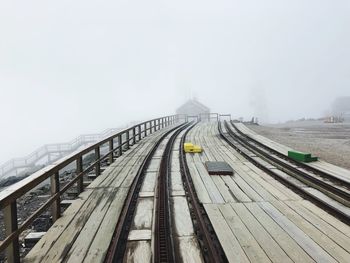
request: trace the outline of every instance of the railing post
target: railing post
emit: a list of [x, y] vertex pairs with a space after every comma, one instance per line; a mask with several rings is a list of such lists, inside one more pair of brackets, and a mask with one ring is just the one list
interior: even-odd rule
[[55, 200], [52, 205], [52, 219], [54, 223], [60, 216], [61, 211], [60, 210], [60, 197], [59, 190], [60, 192], [59, 175], [59, 171], [57, 171], [57, 172], [52, 175], [51, 175], [50, 179], [51, 191], [51, 195], [55, 195], [58, 194]]
[[[98, 175], [99, 177], [100, 173], [101, 162], [97, 162], [95, 166], [95, 173], [97, 177]], [[100, 158], [100, 148], [99, 145], [96, 149], [95, 147], [95, 161], [99, 160]]]
[[141, 125], [138, 125], [138, 139], [140, 142], [141, 138]]
[[136, 128], [134, 125], [133, 130], [133, 144], [137, 143], [136, 142]]
[[152, 134], [152, 133], [153, 123], [152, 125], [153, 121], [152, 119], [150, 122], [150, 134]]
[[114, 142], [112, 138], [109, 142], [109, 152], [110, 150], [109, 159], [109, 164], [112, 164], [113, 163], [114, 153], [113, 154]]
[[[79, 156], [76, 161], [76, 175], [79, 175], [83, 170], [83, 160], [82, 156]], [[83, 180], [83, 176], [82, 176], [78, 179], [77, 183], [77, 187], [78, 193], [81, 193], [84, 189]]]
[[119, 149], [118, 154], [119, 158], [122, 154], [122, 145], [121, 147], [122, 143], [122, 134], [119, 134], [118, 137], [118, 145]]
[[161, 127], [163, 130], [164, 126], [164, 117], [162, 117], [161, 122]]
[[[18, 229], [17, 216], [17, 208], [16, 201], [14, 201], [3, 209], [4, 216], [5, 232], [6, 236], [8, 236]], [[7, 262], [11, 263], [15, 263], [20, 262], [19, 247], [19, 241], [17, 236], [9, 245], [6, 249]]]
[[129, 135], [130, 131], [131, 130], [127, 130], [126, 133], [126, 148], [128, 151], [130, 143], [129, 138], [130, 140], [130, 133]]

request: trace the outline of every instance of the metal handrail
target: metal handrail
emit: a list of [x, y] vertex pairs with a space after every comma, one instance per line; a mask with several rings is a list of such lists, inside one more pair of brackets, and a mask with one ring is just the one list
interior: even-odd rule
[[[114, 160], [115, 153], [117, 152], [117, 157], [121, 156], [123, 152], [123, 147], [127, 149], [135, 143], [153, 132], [179, 121], [179, 115], [171, 115], [146, 121], [127, 128], [82, 149], [68, 155], [27, 177], [19, 182], [12, 185], [0, 192], [0, 208], [4, 213], [4, 218], [6, 237], [0, 244], [0, 252], [6, 249], [7, 258], [8, 262], [19, 262], [19, 235], [42, 213], [51, 206], [53, 222], [61, 216], [60, 205], [60, 196], [77, 182], [78, 193], [83, 192], [83, 176], [94, 169], [97, 176], [100, 174], [101, 162], [108, 159], [110, 165]], [[18, 226], [17, 217], [17, 199], [21, 197], [42, 182], [48, 178], [51, 180], [51, 197], [26, 220], [22, 225]], [[75, 161], [76, 163], [76, 176], [66, 185], [61, 190], [59, 183], [59, 171]], [[87, 168], [83, 169], [83, 156], [91, 151], [95, 151], [95, 161], [88, 166]], [[109, 151], [101, 157], [99, 148], [107, 143], [109, 144]], [[114, 147], [114, 139], [118, 139], [118, 146]], [[129, 136], [132, 131], [132, 137]], [[122, 139], [125, 134], [125, 140]]]

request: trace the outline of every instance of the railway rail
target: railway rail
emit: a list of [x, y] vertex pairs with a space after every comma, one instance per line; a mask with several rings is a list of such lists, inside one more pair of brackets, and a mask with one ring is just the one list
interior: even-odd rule
[[110, 246], [107, 254], [105, 262], [122, 262], [124, 257], [125, 250], [128, 236], [131, 225], [132, 220], [134, 216], [140, 190], [148, 167], [155, 152], [160, 144], [168, 135], [176, 130], [187, 126], [189, 124], [183, 124], [166, 132], [158, 141], [152, 148], [143, 161], [139, 168], [136, 176], [132, 184], [130, 189], [121, 214]]
[[349, 190], [350, 190], [350, 179], [348, 180], [343, 179], [345, 178], [338, 177], [317, 168], [301, 162], [296, 161], [284, 154], [258, 141], [244, 133], [236, 127], [235, 123], [232, 120], [231, 123], [235, 130], [238, 134], [246, 139], [250, 144], [255, 145], [259, 147], [265, 151], [267, 151], [270, 155], [274, 155], [279, 158], [286, 161], [286, 162], [290, 163], [299, 167], [299, 169], [305, 170], [306, 172], [314, 174], [316, 176], [321, 177], [326, 180], [329, 180], [336, 184], [343, 186]]
[[183, 144], [189, 131], [196, 124], [187, 123], [173, 129], [164, 134], [151, 150], [140, 167], [131, 188], [115, 231], [115, 234], [110, 246], [105, 262], [122, 262], [125, 254], [127, 240], [137, 203], [138, 197], [146, 172], [151, 160], [160, 144], [166, 137], [170, 135], [161, 159], [159, 173], [158, 173], [157, 196], [155, 224], [154, 249], [154, 262], [180, 262], [181, 260], [176, 253], [175, 242], [174, 238], [170, 202], [170, 180], [172, 153], [175, 141], [181, 132], [185, 130], [181, 138], [181, 145], [179, 154], [181, 173], [185, 190], [191, 213], [191, 217], [203, 258], [207, 262], [228, 262], [214, 231], [209, 219], [206, 214], [204, 208], [199, 202], [191, 178], [183, 149]]
[[203, 257], [206, 262], [228, 262], [228, 261], [213, 228], [202, 204], [200, 203], [194, 187], [184, 152], [184, 144], [188, 133], [193, 126], [185, 132], [181, 139], [180, 150], [180, 165], [181, 173], [186, 194], [188, 203], [189, 203], [191, 211], [191, 217], [202, 252]]
[[309, 197], [320, 205], [326, 208], [344, 222], [350, 225], [350, 197], [349, 184], [346, 182], [341, 182], [333, 177], [317, 173], [316, 169], [312, 171], [307, 169], [303, 166], [279, 155], [275, 154], [260, 143], [257, 143], [248, 139], [237, 131], [232, 130], [229, 124], [225, 121], [224, 130], [220, 121], [218, 125], [219, 132], [222, 138], [238, 151], [247, 159], [269, 174], [273, 176], [298, 192]]
[[350, 205], [350, 183], [330, 175], [325, 175], [325, 172], [321, 175], [319, 174], [317, 169], [308, 170], [306, 165], [300, 162], [297, 162], [288, 157], [281, 154], [276, 154], [270, 151], [270, 148], [262, 144], [258, 144], [239, 133], [234, 124], [235, 132], [228, 126], [227, 127], [229, 133], [234, 135], [239, 140], [247, 145], [251, 149], [255, 152], [259, 154], [268, 162], [300, 180], [306, 184], [319, 190], [330, 197], [335, 199], [341, 203], [349, 207]]

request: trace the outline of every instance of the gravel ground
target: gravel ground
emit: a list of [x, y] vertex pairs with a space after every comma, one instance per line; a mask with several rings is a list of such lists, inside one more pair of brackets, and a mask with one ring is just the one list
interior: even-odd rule
[[318, 156], [322, 159], [328, 162], [345, 168], [350, 169], [350, 123], [338, 123], [334, 124], [328, 123], [324, 123], [320, 121], [301, 121], [297, 122], [293, 122], [266, 126], [248, 125], [249, 128], [266, 137], [277, 142], [288, 146], [296, 150], [313, 153], [313, 155]]

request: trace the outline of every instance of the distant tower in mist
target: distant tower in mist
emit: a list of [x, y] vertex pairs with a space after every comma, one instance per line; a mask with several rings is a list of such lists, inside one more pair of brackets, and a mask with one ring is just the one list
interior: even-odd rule
[[210, 113], [210, 109], [208, 107], [201, 103], [195, 98], [192, 98], [190, 99], [182, 105], [176, 110], [176, 114], [196, 115], [202, 114], [206, 114]]
[[342, 118], [346, 122], [350, 122], [350, 96], [346, 96], [348, 97], [339, 97], [333, 102], [332, 107], [332, 111], [334, 116]]

